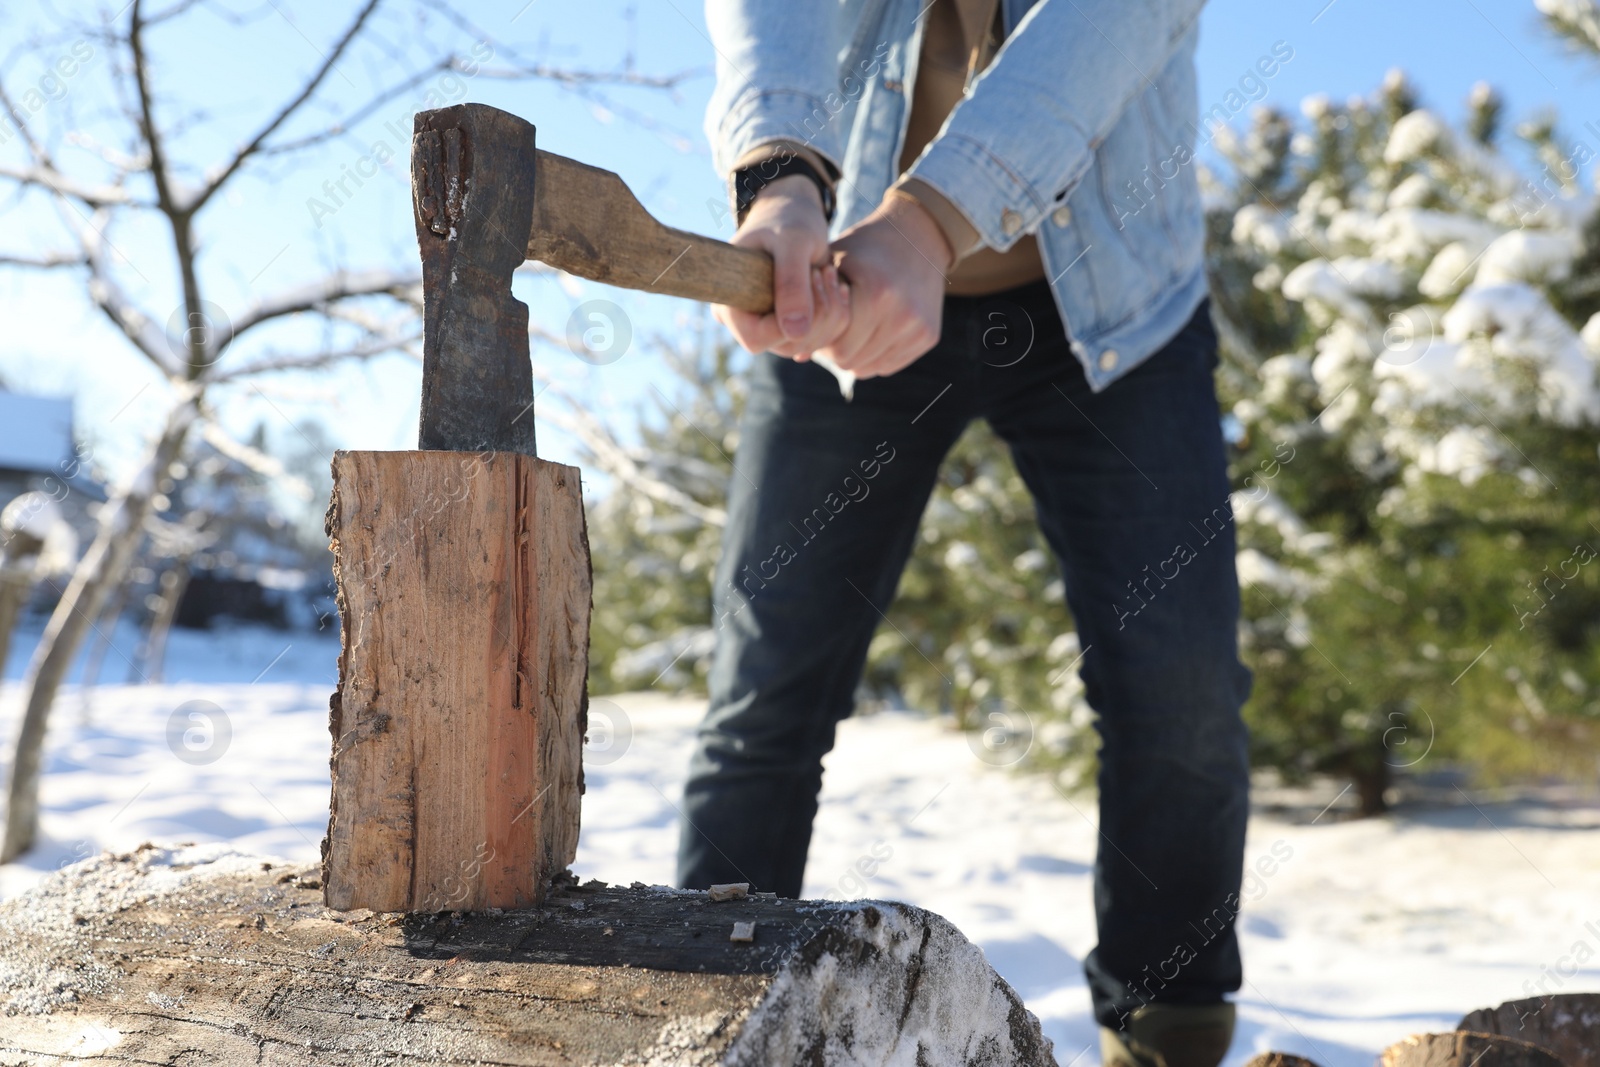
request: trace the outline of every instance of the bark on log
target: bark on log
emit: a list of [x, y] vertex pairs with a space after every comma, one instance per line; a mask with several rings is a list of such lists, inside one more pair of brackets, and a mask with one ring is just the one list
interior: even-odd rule
[[1600, 993], [1576, 993], [1545, 996], [1506, 1002], [1495, 1008], [1480, 1009], [1466, 1015], [1457, 1026], [1458, 1030], [1504, 1035], [1540, 1046], [1556, 1054], [1570, 1067], [1600, 1067]]
[[[1047, 1067], [1055, 1062], [1037, 1021], [971, 943], [940, 917], [902, 904], [798, 902], [760, 896], [714, 904], [704, 892], [559, 884], [540, 909], [429, 916], [332, 911], [322, 906], [313, 867], [272, 867], [256, 858], [144, 847], [136, 854], [100, 857], [68, 868], [0, 910], [0, 1064], [58, 1064], [84, 1057], [148, 1064], [293, 1064], [710, 1065], [737, 1066], [909, 1062], [930, 1067], [983, 1064]], [[753, 943], [729, 941], [734, 922], [755, 923]]]
[[516, 453], [411, 452], [339, 452], [327, 525], [335, 554], [342, 635], [339, 687], [331, 703], [333, 789], [324, 863], [327, 903], [333, 908], [420, 911], [532, 906], [551, 877], [571, 863], [578, 843], [591, 578], [578, 470]]
[[1450, 1033], [1413, 1035], [1385, 1050], [1379, 1060], [1380, 1067], [1564, 1067], [1563, 1061], [1554, 1054], [1535, 1045], [1498, 1035], [1458, 1031]]

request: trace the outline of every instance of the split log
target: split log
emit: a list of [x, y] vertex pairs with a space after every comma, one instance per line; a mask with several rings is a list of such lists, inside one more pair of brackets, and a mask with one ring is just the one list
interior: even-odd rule
[[1479, 1009], [1466, 1015], [1457, 1026], [1458, 1030], [1504, 1035], [1537, 1045], [1556, 1054], [1570, 1067], [1600, 1067], [1600, 993], [1577, 993], [1544, 996], [1507, 1002], [1496, 1008]]
[[335, 556], [342, 638], [339, 687], [331, 702], [332, 792], [329, 831], [324, 844], [324, 877], [329, 907], [403, 911], [467, 910], [535, 905], [546, 883], [573, 860], [578, 839], [590, 602], [590, 570], [578, 469], [512, 452], [338, 452], [327, 526]]
[[[336, 912], [321, 905], [315, 867], [274, 867], [255, 858], [143, 847], [135, 854], [99, 857], [67, 868], [0, 911], [0, 1064], [57, 1064], [83, 1057], [144, 1064], [401, 1065], [771, 1065], [864, 1063], [1054, 1065], [1050, 1044], [1012, 989], [991, 970], [980, 951], [941, 917], [902, 904], [801, 902], [760, 895], [717, 903], [704, 892], [559, 883], [539, 910], [428, 915]], [[753, 942], [729, 941], [735, 922], [754, 923]]]
[[1533, 1044], [1498, 1035], [1457, 1031], [1450, 1033], [1413, 1035], [1385, 1050], [1379, 1060], [1380, 1067], [1565, 1067], [1558, 1056]]

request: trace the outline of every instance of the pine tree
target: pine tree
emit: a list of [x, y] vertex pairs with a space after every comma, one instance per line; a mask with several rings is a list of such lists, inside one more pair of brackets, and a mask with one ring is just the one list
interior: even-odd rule
[[[1600, 353], [1600, 213], [1578, 179], [1594, 148], [1563, 140], [1549, 117], [1525, 123], [1516, 132], [1531, 165], [1519, 168], [1500, 144], [1502, 102], [1487, 85], [1474, 90], [1461, 131], [1422, 108], [1404, 75], [1394, 71], [1373, 98], [1304, 101], [1301, 120], [1266, 109], [1242, 135], [1218, 137], [1231, 171], [1209, 181], [1212, 279], [1228, 368], [1222, 379], [1232, 413], [1247, 657], [1258, 674], [1249, 712], [1257, 761], [1295, 775], [1327, 770], [1352, 776], [1367, 812], [1381, 810], [1392, 773], [1424, 758], [1460, 760], [1488, 778], [1592, 771], [1600, 732], [1596, 643], [1600, 604], [1600, 507], [1595, 506], [1600, 407], [1593, 366]], [[1574, 27], [1593, 4], [1558, 5]]]

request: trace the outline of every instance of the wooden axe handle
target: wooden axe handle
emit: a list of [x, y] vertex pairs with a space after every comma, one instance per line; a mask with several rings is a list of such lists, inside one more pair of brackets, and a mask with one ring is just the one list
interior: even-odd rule
[[526, 253], [527, 257], [587, 279], [622, 287], [732, 306], [762, 314], [772, 310], [772, 258], [764, 251], [736, 247], [719, 240], [665, 226], [649, 214], [617, 174], [536, 149], [534, 206]]

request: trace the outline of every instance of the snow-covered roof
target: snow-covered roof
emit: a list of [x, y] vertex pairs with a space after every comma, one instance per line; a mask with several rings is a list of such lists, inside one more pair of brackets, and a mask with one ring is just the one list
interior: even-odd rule
[[40, 397], [0, 391], [0, 469], [40, 472], [53, 471], [73, 453], [72, 398]]

